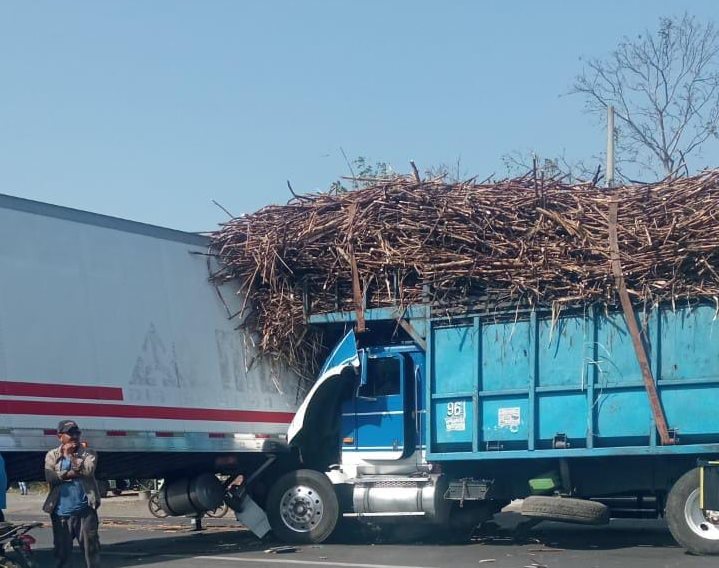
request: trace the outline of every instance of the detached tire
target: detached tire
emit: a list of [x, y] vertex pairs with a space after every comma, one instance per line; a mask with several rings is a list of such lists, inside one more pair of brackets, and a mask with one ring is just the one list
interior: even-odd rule
[[609, 508], [603, 504], [587, 500], [570, 498], [539, 496], [531, 496], [524, 500], [521, 511], [523, 516], [538, 519], [566, 522], [588, 525], [602, 525], [609, 523]]
[[714, 555], [719, 554], [719, 524], [713, 523], [706, 518], [699, 507], [699, 469], [693, 469], [682, 476], [673, 486], [668, 496], [665, 511], [665, 515], [671, 534], [680, 545], [692, 554], [699, 555]]
[[278, 479], [269, 491], [267, 502], [267, 513], [270, 524], [275, 535], [282, 541], [294, 544], [314, 544], [323, 542], [332, 534], [338, 521], [339, 511], [338, 501], [334, 488], [328, 478], [322, 473], [307, 469], [290, 472]]

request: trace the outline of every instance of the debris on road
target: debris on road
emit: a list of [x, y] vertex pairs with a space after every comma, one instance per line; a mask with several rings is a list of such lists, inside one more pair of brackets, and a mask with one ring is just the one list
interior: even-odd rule
[[293, 553], [298, 551], [298, 548], [294, 546], [277, 546], [264, 550], [265, 553], [272, 554], [280, 554]]

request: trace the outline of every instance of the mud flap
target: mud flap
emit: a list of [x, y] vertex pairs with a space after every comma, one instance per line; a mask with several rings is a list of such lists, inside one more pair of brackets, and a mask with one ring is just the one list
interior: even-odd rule
[[259, 538], [263, 538], [271, 529], [267, 516], [260, 506], [259, 507], [249, 495], [245, 494], [242, 498], [238, 507], [234, 509], [236, 518], [239, 522]]
[[704, 511], [719, 511], [719, 461], [712, 461], [700, 460], [698, 464], [700, 472], [700, 508]]

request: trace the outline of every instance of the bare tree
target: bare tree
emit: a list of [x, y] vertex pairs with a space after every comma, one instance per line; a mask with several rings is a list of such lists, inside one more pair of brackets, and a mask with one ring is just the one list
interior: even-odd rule
[[617, 144], [619, 163], [632, 164], [661, 177], [688, 173], [686, 157], [699, 151], [703, 143], [712, 137], [719, 138], [719, 32], [713, 22], [702, 23], [692, 16], [686, 14], [677, 18], [661, 18], [658, 31], [622, 40], [616, 50], [604, 59], [588, 60], [581, 74], [576, 78], [572, 91], [585, 97], [587, 111], [604, 116], [609, 105], [615, 106], [617, 119]]
[[506, 174], [511, 177], [523, 175], [530, 171], [534, 170], [548, 178], [562, 179], [569, 183], [592, 180], [598, 181], [601, 171], [595, 167], [591, 168], [582, 160], [571, 160], [566, 156], [566, 152], [562, 151], [561, 155], [551, 158], [540, 156], [538, 152], [531, 150], [524, 151], [516, 150], [502, 155], [501, 159], [506, 170]]

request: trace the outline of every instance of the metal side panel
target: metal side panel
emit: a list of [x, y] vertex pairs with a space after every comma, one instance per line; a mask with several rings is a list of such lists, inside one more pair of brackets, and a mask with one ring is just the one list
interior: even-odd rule
[[240, 310], [242, 302], [231, 286], [219, 292], [208, 282], [207, 240], [199, 236], [2, 196], [0, 209], [0, 428], [7, 432], [3, 448], [26, 446], [27, 436], [13, 444], [13, 432], [53, 429], [60, 418], [75, 417], [85, 431], [170, 432], [208, 434], [284, 434], [297, 406], [298, 378], [286, 369], [257, 358], [251, 343], [235, 330], [237, 322], [227, 316]]
[[697, 302], [676, 311], [665, 307], [638, 314], [659, 394], [670, 428], [677, 433], [679, 445], [662, 447], [657, 438], [640, 369], [622, 314], [594, 310], [566, 312], [556, 319], [551, 313], [509, 314], [430, 321], [428, 402], [430, 431], [428, 461], [532, 457], [719, 453], [719, 321], [714, 304]]

